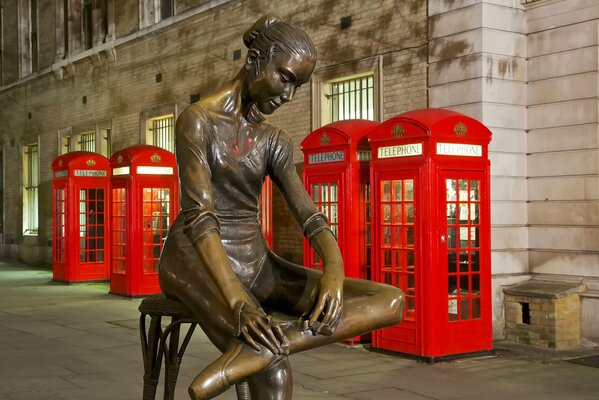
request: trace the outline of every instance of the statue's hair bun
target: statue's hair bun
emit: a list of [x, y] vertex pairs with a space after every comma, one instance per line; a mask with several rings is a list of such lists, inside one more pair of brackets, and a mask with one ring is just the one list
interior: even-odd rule
[[274, 25], [283, 21], [280, 17], [272, 15], [266, 15], [262, 17], [244, 34], [243, 39], [244, 43], [247, 48], [250, 48], [255, 39], [262, 33], [270, 29]]

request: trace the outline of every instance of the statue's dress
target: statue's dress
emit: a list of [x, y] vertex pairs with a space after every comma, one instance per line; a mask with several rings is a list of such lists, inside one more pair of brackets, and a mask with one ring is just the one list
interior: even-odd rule
[[[291, 288], [288, 284], [305, 286], [305, 280], [290, 279], [288, 272], [302, 267], [293, 266], [276, 256], [268, 247], [263, 237], [258, 219], [258, 204], [264, 179], [268, 175], [282, 192], [292, 212], [302, 227], [306, 236], [310, 237], [327, 226], [326, 220], [318, 211], [306, 192], [297, 174], [293, 161], [293, 143], [287, 134], [265, 122], [258, 125], [253, 148], [246, 154], [237, 154], [230, 145], [216, 135], [211, 115], [199, 105], [194, 105], [185, 111], [194, 114], [198, 125], [194, 132], [178, 131], [176, 139], [181, 193], [181, 212], [175, 221], [167, 237], [160, 262], [160, 284], [166, 296], [176, 298], [186, 285], [198, 285], [198, 298], [194, 300], [197, 316], [208, 320], [216, 318], [213, 314], [219, 312], [225, 314], [219, 320], [231, 328], [230, 310], [209, 276], [209, 272], [202, 263], [193, 244], [209, 231], [218, 230], [223, 245], [233, 270], [244, 287], [259, 301], [275, 302], [281, 300], [277, 293], [287, 292], [284, 297], [295, 291], [296, 298], [302, 297], [305, 287], [297, 286]], [[290, 304], [288, 308], [302, 309], [298, 304]], [[286, 269], [285, 276], [281, 276], [281, 269]], [[204, 329], [207, 323], [200, 322]]]

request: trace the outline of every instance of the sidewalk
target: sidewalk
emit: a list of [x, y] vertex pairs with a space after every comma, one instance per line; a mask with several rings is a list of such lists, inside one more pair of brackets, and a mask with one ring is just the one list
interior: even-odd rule
[[[138, 328], [138, 299], [130, 300], [107, 294], [108, 286], [104, 284], [63, 285], [50, 282], [52, 274], [49, 270], [0, 261], [0, 400], [43, 400], [47, 399], [100, 400], [141, 399], [143, 367], [142, 367]], [[496, 355], [428, 365], [413, 360], [340, 345], [332, 345], [290, 357], [294, 375], [294, 400], [369, 400], [494, 399], [509, 400], [520, 398], [528, 400], [544, 399], [599, 400], [599, 369], [570, 363], [562, 360], [589, 354], [599, 354], [599, 348], [567, 352], [542, 351], [498, 341]], [[188, 399], [187, 387], [196, 373], [219, 355], [200, 330], [196, 331], [183, 360], [178, 382], [176, 399]], [[237, 398], [233, 389], [218, 398], [232, 400]], [[161, 385], [157, 398], [163, 398]]]

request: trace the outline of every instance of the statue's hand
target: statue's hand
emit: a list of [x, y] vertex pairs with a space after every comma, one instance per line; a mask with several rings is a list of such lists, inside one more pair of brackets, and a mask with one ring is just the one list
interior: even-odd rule
[[324, 272], [321, 278], [318, 289], [318, 296], [315, 305], [310, 314], [310, 318], [308, 322], [309, 327], [315, 332], [327, 335], [334, 333], [342, 313], [343, 303], [343, 286], [344, 276], [335, 271], [343, 271], [342, 267], [336, 268], [327, 267]]
[[260, 346], [264, 346], [274, 354], [288, 354], [289, 348], [288, 340], [279, 326], [272, 324], [272, 317], [268, 315], [260, 308], [250, 304], [240, 301], [235, 308], [235, 314], [238, 321], [238, 337], [257, 351], [260, 351]]

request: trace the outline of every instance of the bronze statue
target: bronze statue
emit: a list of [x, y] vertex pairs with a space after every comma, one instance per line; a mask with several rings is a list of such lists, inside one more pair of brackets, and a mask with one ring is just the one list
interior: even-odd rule
[[[188, 391], [192, 399], [209, 399], [223, 392], [231, 385], [247, 380], [253, 399], [291, 399], [292, 379], [288, 355], [352, 337], [374, 329], [399, 323], [403, 314], [403, 293], [395, 287], [363, 280], [345, 279], [340, 251], [324, 215], [319, 212], [306, 192], [296, 172], [292, 157], [293, 142], [287, 134], [265, 121], [264, 114], [270, 114], [290, 100], [301, 85], [308, 83], [316, 63], [316, 51], [308, 35], [297, 27], [272, 16], [264, 16], [243, 37], [248, 50], [244, 66], [226, 87], [183, 110], [176, 123], [176, 149], [180, 179], [182, 211], [170, 231], [161, 256], [159, 278], [164, 295], [183, 303], [192, 310], [204, 332], [223, 354], [194, 379]], [[312, 246], [324, 261], [323, 272], [295, 265], [280, 258], [270, 250], [263, 239], [257, 216], [262, 183], [268, 174], [283, 194], [290, 208]], [[270, 316], [275, 312], [294, 317], [279, 323]]]

